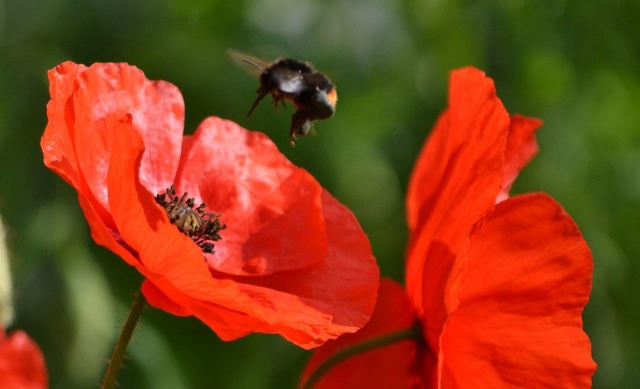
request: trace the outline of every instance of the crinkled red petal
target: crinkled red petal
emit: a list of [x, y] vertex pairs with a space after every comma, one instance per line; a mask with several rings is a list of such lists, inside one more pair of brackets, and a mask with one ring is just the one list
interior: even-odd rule
[[412, 234], [408, 251], [406, 274], [407, 291], [420, 315], [429, 319], [424, 322], [424, 334], [431, 350], [438, 356], [440, 334], [450, 312], [455, 309], [456, 301], [452, 292], [459, 274], [469, 237], [493, 208], [498, 194], [504, 181], [504, 155], [509, 127], [509, 116], [497, 96], [493, 81], [476, 68], [465, 68], [451, 73], [448, 109], [439, 119], [420, 155], [411, 179], [407, 199], [408, 219]]
[[57, 173], [68, 183], [77, 190], [80, 186], [78, 175], [78, 165], [75, 147], [74, 129], [75, 113], [71, 97], [78, 87], [73, 81], [77, 78], [78, 74], [86, 70], [85, 66], [66, 61], [48, 72], [51, 99], [47, 105], [48, 122], [41, 140], [41, 148], [43, 152], [45, 165]]
[[114, 251], [132, 265], [138, 263], [132, 255], [122, 248], [123, 242], [113, 220], [107, 199], [108, 195], [106, 180], [112, 148], [112, 132], [122, 118], [129, 114], [134, 117], [134, 127], [143, 137], [149, 151], [143, 156], [140, 168], [141, 181], [150, 189], [165, 188], [171, 184], [178, 166], [184, 113], [182, 98], [176, 87], [163, 81], [153, 82], [147, 80], [139, 69], [125, 64], [95, 64], [88, 68], [71, 62], [66, 62], [49, 71], [51, 100], [48, 105], [48, 124], [41, 141], [45, 164], [60, 175], [78, 191], [80, 203], [91, 226], [94, 239]]
[[112, 123], [129, 114], [133, 116], [133, 126], [142, 137], [147, 148], [140, 167], [140, 178], [143, 185], [156, 194], [172, 184], [178, 166], [183, 132], [184, 106], [181, 94], [175, 86], [163, 81], [152, 82], [146, 79], [143, 72], [135, 67], [126, 64], [102, 63], [95, 64], [88, 68], [68, 62], [49, 71], [51, 98], [48, 108], [49, 123], [41, 141], [46, 163], [78, 189], [80, 185], [76, 176], [80, 169], [93, 196], [108, 211], [108, 189], [105, 185], [112, 147], [111, 140]]
[[14, 332], [9, 336], [5, 338], [4, 329], [0, 328], [0, 383], [3, 388], [28, 389], [43, 389], [48, 387], [48, 375], [47, 370], [42, 352], [36, 343], [23, 331], [19, 330]]
[[178, 316], [192, 316], [193, 312], [189, 308], [174, 301], [168, 298], [166, 294], [151, 282], [149, 280], [145, 280], [141, 288], [141, 291], [144, 295], [148, 303], [152, 306], [157, 307], [171, 314]]
[[[152, 292], [148, 300], [152, 306], [180, 316], [193, 315], [206, 324], [223, 340], [231, 341], [254, 332], [279, 334], [293, 343], [305, 348], [315, 347], [326, 334], [322, 330], [331, 323], [331, 315], [312, 307], [307, 306], [298, 297], [265, 288], [242, 284], [229, 280], [212, 279], [211, 283], [216, 286], [204, 291], [209, 293], [200, 299], [189, 297], [164, 277], [155, 277], [144, 282], [143, 293]], [[324, 311], [331, 312], [331, 307], [326, 306]]]
[[294, 271], [280, 272], [265, 277], [241, 278], [246, 282], [269, 288], [279, 293], [299, 297], [303, 305], [331, 315], [330, 321], [321, 328], [315, 328], [316, 338], [307, 343], [306, 348], [314, 347], [343, 334], [356, 331], [368, 321], [375, 304], [379, 280], [379, 269], [371, 252], [370, 245], [357, 220], [351, 212], [328, 193], [324, 191], [322, 195], [322, 210], [325, 220], [329, 248], [323, 262], [312, 267]]
[[246, 131], [233, 122], [212, 117], [203, 122], [184, 149], [177, 181], [178, 192], [185, 191], [206, 203], [210, 212], [221, 213], [221, 221], [227, 225], [221, 241], [216, 243], [215, 255], [208, 255], [208, 262], [213, 270], [231, 275], [265, 275], [277, 272], [301, 269], [322, 262], [328, 249], [321, 200], [322, 187], [310, 174], [292, 164], [263, 133]]
[[124, 241], [115, 239], [120, 234], [106, 224], [95, 207], [97, 203], [87, 198], [82, 194], [79, 194], [78, 199], [87, 221], [91, 230], [91, 235], [96, 243], [107, 248], [123, 259], [127, 263], [132, 266], [138, 267], [140, 264], [137, 258], [137, 253], [127, 246]]
[[[109, 211], [98, 202], [92, 190], [88, 184], [78, 160], [76, 145], [76, 117], [74, 103], [74, 97], [79, 85], [76, 81], [87, 69], [84, 65], [80, 65], [70, 62], [66, 62], [52, 69], [49, 73], [51, 101], [47, 104], [47, 112], [49, 120], [41, 141], [41, 146], [44, 156], [45, 165], [57, 173], [78, 191], [79, 201], [92, 228], [92, 234], [100, 239], [99, 243], [117, 252], [122, 248], [116, 243], [114, 237], [106, 235], [117, 234]], [[79, 131], [85, 131], [84, 127], [80, 126]], [[98, 188], [97, 193], [103, 190]]]
[[[318, 389], [361, 388], [381, 389], [396, 388], [411, 388], [415, 382], [413, 362], [416, 350], [416, 342], [411, 340], [406, 340], [397, 343], [364, 353], [346, 360], [337, 365], [326, 374], [314, 388]], [[327, 343], [315, 352], [305, 369], [301, 384], [305, 382], [314, 371], [325, 361], [337, 352], [348, 347], [388, 334], [408, 329], [414, 324], [415, 318], [413, 309], [404, 289], [398, 284], [388, 279], [382, 278], [380, 285], [378, 301], [370, 321], [363, 329], [353, 334], [347, 334]]]
[[132, 115], [134, 129], [141, 135], [147, 150], [141, 161], [139, 174], [141, 182], [153, 193], [158, 193], [172, 184], [178, 167], [182, 138], [184, 114], [184, 106], [181, 95], [175, 86], [163, 81], [152, 82], [146, 79], [143, 72], [135, 67], [124, 64], [109, 64], [93, 64], [75, 80], [78, 84], [78, 91], [73, 95], [76, 120], [76, 151], [85, 176], [90, 187], [103, 206], [108, 203], [108, 190], [104, 186], [110, 158], [113, 148], [111, 141], [112, 123], [127, 114]]
[[487, 388], [510, 387], [545, 388], [589, 388], [596, 365], [592, 360], [590, 342], [582, 327], [581, 313], [589, 298], [593, 267], [591, 253], [574, 222], [554, 200], [543, 194], [532, 194], [511, 198], [499, 204], [483, 226], [472, 239], [467, 261], [462, 274], [459, 291], [459, 306], [446, 325], [442, 338], [443, 358], [442, 388]]

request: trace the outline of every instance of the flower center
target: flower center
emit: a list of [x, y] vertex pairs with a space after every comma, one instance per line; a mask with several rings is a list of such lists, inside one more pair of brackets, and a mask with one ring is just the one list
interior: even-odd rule
[[208, 206], [203, 202], [195, 209], [195, 198], [191, 198], [187, 199], [188, 194], [186, 191], [180, 198], [176, 194], [176, 187], [173, 185], [164, 192], [159, 194], [155, 198], [156, 202], [164, 208], [171, 222], [185, 235], [189, 237], [206, 253], [214, 254], [214, 242], [223, 238], [218, 233], [225, 229], [226, 225], [221, 223], [218, 219], [220, 215], [203, 211]]

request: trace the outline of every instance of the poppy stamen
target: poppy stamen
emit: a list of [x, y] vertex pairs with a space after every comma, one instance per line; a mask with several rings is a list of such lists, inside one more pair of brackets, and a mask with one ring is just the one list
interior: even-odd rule
[[226, 225], [221, 223], [219, 218], [222, 214], [216, 214], [204, 211], [207, 206], [204, 202], [195, 208], [195, 198], [187, 198], [188, 193], [184, 192], [179, 198], [176, 194], [176, 187], [173, 185], [164, 192], [159, 194], [155, 198], [156, 202], [164, 208], [171, 222], [185, 235], [189, 237], [206, 253], [214, 254], [214, 242], [222, 239], [219, 232], [225, 229]]

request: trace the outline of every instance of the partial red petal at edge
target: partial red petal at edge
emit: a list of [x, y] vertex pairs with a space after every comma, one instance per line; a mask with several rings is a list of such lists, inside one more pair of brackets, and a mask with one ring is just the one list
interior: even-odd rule
[[5, 338], [3, 329], [0, 327], [0, 383], [3, 388], [28, 389], [43, 389], [47, 387], [48, 377], [47, 370], [42, 352], [37, 344], [23, 331], [19, 330], [14, 332], [9, 336]]

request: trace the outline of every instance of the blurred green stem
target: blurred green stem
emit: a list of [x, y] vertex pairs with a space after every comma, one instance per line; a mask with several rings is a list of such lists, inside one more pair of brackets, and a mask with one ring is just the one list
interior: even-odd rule
[[322, 377], [338, 364], [350, 358], [366, 352], [374, 350], [388, 345], [406, 340], [410, 340], [421, 341], [421, 331], [419, 325], [414, 325], [408, 329], [388, 334], [359, 343], [353, 345], [345, 348], [337, 352], [319, 365], [304, 384], [302, 389], [311, 389], [319, 382]]
[[126, 351], [128, 345], [134, 332], [143, 309], [146, 303], [146, 300], [142, 292], [139, 292], [134, 302], [126, 322], [123, 328], [115, 348], [102, 384], [102, 389], [113, 389], [115, 386], [118, 374], [124, 358]]

